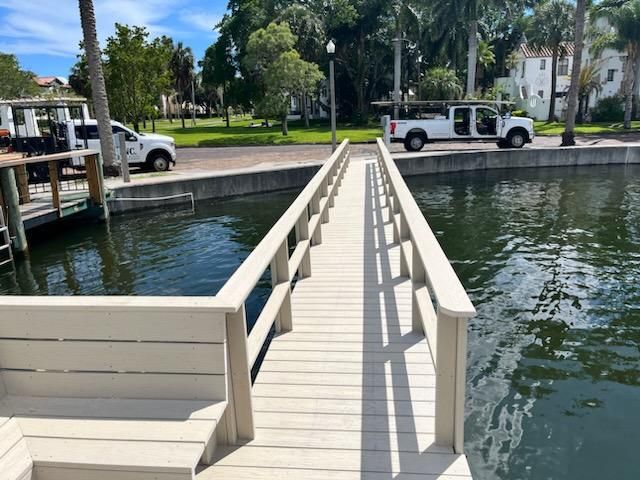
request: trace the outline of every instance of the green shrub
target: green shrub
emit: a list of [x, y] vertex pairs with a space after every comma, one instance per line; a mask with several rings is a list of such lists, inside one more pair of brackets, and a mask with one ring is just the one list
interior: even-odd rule
[[517, 110], [514, 110], [510, 113], [514, 116], [523, 117], [528, 117], [529, 115], [527, 111], [522, 109], [515, 109]]
[[624, 120], [624, 112], [623, 99], [619, 96], [613, 96], [600, 99], [591, 111], [592, 120], [595, 122], [619, 122]]

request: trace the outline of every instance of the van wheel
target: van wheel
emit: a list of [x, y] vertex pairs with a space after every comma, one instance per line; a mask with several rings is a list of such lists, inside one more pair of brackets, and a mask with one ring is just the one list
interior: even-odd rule
[[169, 170], [170, 166], [170, 161], [167, 156], [161, 153], [155, 153], [151, 158], [147, 160], [147, 164], [149, 169], [157, 172], [164, 172]]
[[515, 129], [508, 132], [507, 141], [509, 147], [514, 148], [522, 148], [527, 141], [528, 140], [528, 136], [524, 130], [519, 129]]
[[406, 138], [404, 144], [406, 151], [420, 151], [424, 146], [426, 142], [424, 135], [417, 133], [410, 133]]

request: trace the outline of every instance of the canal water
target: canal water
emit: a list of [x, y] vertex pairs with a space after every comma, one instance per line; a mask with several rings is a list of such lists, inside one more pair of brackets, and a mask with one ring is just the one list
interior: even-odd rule
[[[214, 295], [221, 287], [297, 196], [297, 192], [277, 193], [242, 197], [221, 201], [199, 202], [194, 213], [190, 207], [173, 207], [166, 211], [155, 210], [112, 217], [109, 223], [74, 224], [72, 228], [38, 232], [38, 236], [47, 241], [40, 244], [34, 243], [28, 259], [17, 262], [15, 273], [6, 269], [0, 270], [0, 294], [51, 295], [150, 295], [154, 296], [181, 295]], [[270, 291], [270, 279], [267, 272], [247, 302], [248, 319], [255, 319]]]
[[468, 386], [466, 408], [466, 450], [475, 480], [557, 479], [561, 480], [640, 479], [640, 167], [597, 167], [507, 170], [410, 178], [408, 184], [479, 312], [469, 326]]
[[[408, 183], [477, 308], [479, 315], [470, 322], [466, 430], [466, 450], [476, 480], [562, 479], [569, 480], [640, 478], [640, 277], [640, 167], [598, 167], [507, 170], [409, 178]], [[47, 244], [34, 245], [29, 259], [18, 263], [16, 273], [0, 271], [0, 294], [72, 295], [214, 295], [296, 196], [295, 191], [198, 204], [195, 214], [189, 208], [146, 212], [113, 218], [108, 225], [95, 224], [76, 226], [63, 232], [43, 232]], [[248, 316], [254, 319], [269, 291], [269, 281], [265, 276], [248, 301]]]

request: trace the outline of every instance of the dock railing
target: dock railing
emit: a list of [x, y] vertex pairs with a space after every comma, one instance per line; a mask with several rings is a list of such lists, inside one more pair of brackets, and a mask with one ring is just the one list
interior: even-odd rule
[[400, 244], [400, 275], [409, 277], [412, 282], [412, 330], [424, 333], [429, 344], [436, 373], [435, 426], [435, 439], [437, 444], [451, 446], [456, 453], [462, 453], [464, 438], [464, 412], [467, 346], [467, 320], [477, 314], [465, 290], [400, 173], [382, 139], [377, 138], [377, 157], [393, 226], [394, 242]]
[[[229, 377], [229, 406], [225, 415], [230, 417], [226, 423], [226, 441], [231, 444], [254, 438], [254, 429], [251, 386], [251, 371], [274, 324], [276, 332], [292, 331], [291, 286], [295, 276], [302, 278], [311, 276], [310, 246], [322, 243], [322, 224], [329, 222], [329, 208], [334, 205], [334, 199], [348, 165], [350, 156], [349, 143], [346, 139], [323, 165], [285, 212], [215, 296], [219, 301], [229, 308], [226, 321]], [[271, 270], [272, 292], [248, 336], [247, 330], [245, 302], [268, 267]], [[291, 251], [288, 239], [291, 231], [295, 231], [295, 247]]]

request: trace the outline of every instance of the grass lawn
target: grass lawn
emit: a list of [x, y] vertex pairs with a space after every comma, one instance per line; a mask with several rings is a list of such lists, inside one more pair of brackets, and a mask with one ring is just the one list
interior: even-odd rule
[[[582, 124], [577, 124], [575, 130], [575, 134], [591, 134], [595, 135], [604, 134], [632, 132], [640, 132], [640, 121], [633, 121], [631, 130], [625, 130], [622, 125], [622, 123], [606, 123], [606, 122]], [[561, 135], [564, 131], [564, 122], [559, 122], [547, 123], [543, 121], [536, 121], [534, 126], [536, 135]]]
[[[280, 124], [270, 127], [248, 127], [252, 122], [258, 123], [262, 120], [253, 120], [248, 116], [231, 119], [231, 125], [228, 129], [220, 118], [206, 119], [198, 119], [196, 127], [190, 127], [190, 119], [186, 122], [187, 128], [183, 129], [179, 120], [171, 123], [167, 120], [156, 121], [156, 132], [174, 137], [178, 147], [210, 146], [273, 145], [298, 144], [330, 144], [332, 140], [329, 121], [312, 121], [309, 129], [305, 129], [302, 121], [289, 121], [289, 135], [282, 136]], [[364, 126], [345, 123], [338, 123], [338, 142], [349, 137], [352, 143], [374, 142], [375, 138], [382, 135], [382, 129], [374, 124]], [[634, 121], [631, 130], [624, 130], [621, 123], [602, 123], [582, 124], [576, 125], [576, 134], [603, 134], [622, 133], [631, 131], [640, 132], [640, 121]], [[561, 135], [564, 130], [564, 123], [559, 122], [549, 123], [538, 120], [535, 124], [536, 135]], [[151, 124], [147, 123], [146, 133], [151, 131]]]
[[[187, 128], [183, 129], [179, 120], [172, 123], [166, 120], [156, 121], [156, 133], [168, 135], [175, 138], [176, 145], [180, 147], [209, 146], [264, 145], [303, 144], [308, 143], [331, 144], [331, 131], [329, 121], [312, 121], [309, 129], [305, 129], [302, 121], [289, 121], [289, 135], [282, 136], [280, 124], [270, 127], [248, 127], [252, 122], [258, 123], [262, 120], [254, 120], [248, 117], [232, 119], [229, 129], [219, 118], [209, 119], [198, 119], [195, 127], [190, 127], [190, 119], [186, 121]], [[339, 123], [337, 129], [337, 138], [339, 142], [348, 137], [352, 143], [369, 142], [382, 135], [382, 129], [374, 125], [361, 126], [351, 124]], [[144, 132], [151, 132], [151, 124], [147, 122], [147, 129], [143, 129]]]

